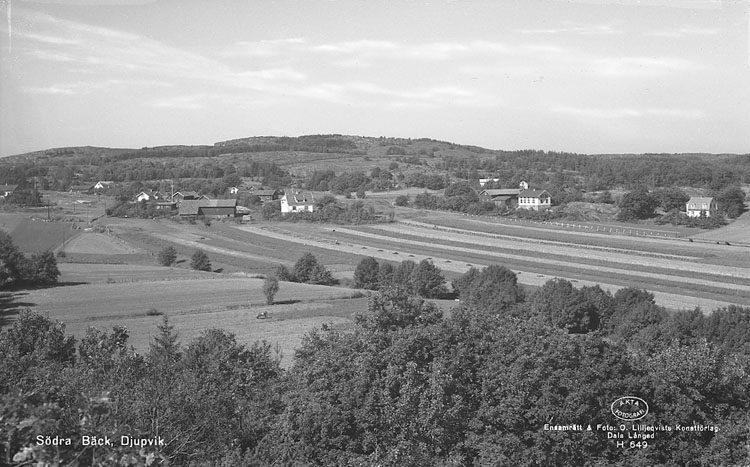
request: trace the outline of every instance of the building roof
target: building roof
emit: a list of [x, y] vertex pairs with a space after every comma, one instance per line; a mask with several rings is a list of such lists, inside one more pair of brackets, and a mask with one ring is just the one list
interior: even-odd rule
[[179, 209], [179, 215], [198, 215], [201, 208], [236, 208], [237, 199], [219, 199], [213, 200], [203, 199], [201, 200], [186, 200], [181, 203]]
[[272, 196], [276, 194], [277, 194], [277, 190], [256, 190], [255, 189], [254, 194], [258, 196]]
[[515, 196], [520, 193], [520, 189], [486, 189], [479, 193], [482, 195], [487, 195], [492, 197], [501, 196]]
[[175, 196], [179, 195], [183, 197], [183, 198], [188, 197], [198, 198], [200, 196], [198, 192], [192, 191], [185, 191], [181, 192], [175, 192], [174, 195]]
[[314, 204], [314, 198], [311, 192], [303, 192], [285, 191], [284, 195], [288, 204], [291, 206], [308, 205]]
[[518, 196], [534, 198], [539, 198], [544, 194], [546, 193], [549, 198], [550, 194], [546, 190], [530, 189], [521, 190], [521, 191]]
[[688, 202], [689, 203], [694, 203], [692, 202], [699, 203], [709, 203], [713, 201], [713, 197], [691, 197]]
[[16, 189], [18, 185], [16, 184], [12, 185], [0, 185], [0, 192], [12, 192]]
[[700, 205], [705, 204], [710, 205], [713, 201], [713, 197], [691, 197], [688, 202], [687, 204], [696, 204]]

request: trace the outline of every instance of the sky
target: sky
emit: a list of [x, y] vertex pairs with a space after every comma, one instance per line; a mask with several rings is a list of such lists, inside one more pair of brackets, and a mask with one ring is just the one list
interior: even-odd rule
[[209, 144], [230, 139], [267, 135], [343, 134], [435, 139], [496, 149], [536, 149], [585, 153], [709, 152], [750, 153], [750, 44], [747, 0], [429, 0], [0, 0], [0, 156], [67, 146], [139, 147], [179, 144]]

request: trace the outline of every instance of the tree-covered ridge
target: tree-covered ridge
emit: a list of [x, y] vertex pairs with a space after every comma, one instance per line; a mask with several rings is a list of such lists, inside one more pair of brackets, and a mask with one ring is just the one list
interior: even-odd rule
[[[551, 281], [534, 293], [523, 294], [512, 272], [501, 266], [472, 270], [456, 282], [461, 301], [448, 315], [402, 286], [387, 286], [373, 296], [367, 311], [355, 314], [351, 330], [323, 327], [306, 335], [289, 371], [282, 371], [268, 344], [241, 345], [226, 331], [212, 330], [183, 343], [165, 318], [148, 352], [140, 355], [127, 346], [127, 330], [118, 326], [108, 333], [93, 329], [78, 343], [64, 333], [64, 325], [30, 312], [22, 313], [12, 327], [0, 334], [0, 395], [2, 401], [0, 463], [59, 462], [63, 465], [111, 465], [448, 466], [745, 465], [750, 459], [750, 309], [732, 306], [705, 317], [699, 310], [671, 313], [656, 305], [650, 292], [627, 288], [613, 295], [597, 287], [578, 288], [563, 280]], [[619, 425], [610, 412], [610, 403], [626, 394], [647, 400], [651, 411], [641, 424], [717, 427], [713, 430], [658, 432], [644, 449], [621, 449], [603, 431], [545, 431], [544, 424]], [[80, 443], [82, 435], [163, 439], [164, 446], [94, 448]], [[363, 263], [358, 277], [365, 285], [374, 283], [382, 269], [370, 260]], [[72, 439], [71, 446], [36, 445], [38, 434]], [[309, 261], [301, 261], [298, 274], [315, 266]]]
[[[251, 137], [217, 143], [212, 146], [167, 146], [129, 150], [101, 148], [63, 148], [4, 158], [0, 163], [0, 183], [25, 184], [34, 176], [51, 189], [66, 189], [76, 180], [147, 181], [174, 178], [220, 178], [227, 174], [234, 173], [255, 177], [268, 177], [268, 185], [289, 183], [292, 179], [282, 180], [287, 173], [277, 168], [253, 167], [260, 157], [276, 160], [283, 155], [301, 154], [292, 160], [305, 161], [305, 155], [324, 154], [331, 158], [350, 158], [354, 156], [377, 158], [397, 156], [411, 164], [429, 166], [430, 170], [445, 172], [455, 179], [475, 181], [482, 177], [500, 178], [504, 187], [516, 186], [520, 180], [526, 180], [533, 186], [549, 190], [554, 199], [562, 199], [569, 190], [602, 190], [617, 187], [631, 188], [644, 185], [651, 189], [659, 187], [686, 186], [719, 191], [729, 186], [750, 182], [750, 155], [647, 154], [641, 155], [594, 155], [534, 150], [493, 150], [426, 139], [376, 138], [339, 135], [309, 135], [297, 137]], [[407, 185], [441, 189], [447, 184], [442, 179], [437, 187], [436, 180], [406, 180]], [[365, 181], [353, 184], [353, 176], [338, 183], [353, 192]], [[319, 190], [321, 179], [320, 175], [307, 186]], [[325, 174], [322, 178], [331, 186], [330, 174]]]

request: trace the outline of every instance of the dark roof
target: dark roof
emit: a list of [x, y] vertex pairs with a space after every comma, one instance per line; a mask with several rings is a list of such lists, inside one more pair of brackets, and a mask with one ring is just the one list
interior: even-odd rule
[[550, 194], [546, 190], [530, 189], [525, 189], [527, 190], [522, 190], [519, 194], [519, 196], [526, 197], [534, 198], [538, 198], [541, 197], [545, 192], [549, 198]]
[[219, 199], [213, 200], [203, 199], [201, 200], [186, 200], [181, 203], [179, 209], [179, 215], [183, 215], [188, 216], [192, 215], [197, 216], [201, 208], [236, 208], [237, 199]]
[[480, 192], [480, 195], [488, 195], [492, 197], [501, 196], [514, 196], [518, 195], [521, 190], [519, 189], [487, 189]]
[[277, 194], [277, 190], [256, 190], [255, 189], [254, 194], [258, 196], [273, 196]]
[[179, 215], [184, 215], [188, 216], [190, 215], [197, 216], [199, 211], [200, 206], [199, 203], [204, 200], [185, 200], [180, 204], [179, 209]]
[[311, 192], [306, 193], [302, 192], [295, 193], [294, 191], [285, 191], [285, 195], [287, 200], [287, 204], [291, 206], [308, 205], [314, 204], [314, 198]]
[[185, 191], [183, 192], [178, 192], [174, 193], [174, 196], [181, 195], [183, 198], [188, 197], [198, 198], [200, 196], [198, 192], [192, 191]]

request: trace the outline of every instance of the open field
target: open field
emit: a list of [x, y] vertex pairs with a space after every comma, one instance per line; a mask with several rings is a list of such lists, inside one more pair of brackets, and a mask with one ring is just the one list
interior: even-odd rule
[[79, 234], [80, 230], [74, 228], [75, 224], [70, 222], [56, 221], [46, 221], [46, 219], [25, 213], [19, 212], [15, 213], [0, 213], [0, 229], [5, 230], [12, 238], [14, 243], [21, 252], [28, 254], [42, 253], [47, 250], [54, 250], [64, 242]]
[[747, 211], [729, 225], [718, 229], [703, 232], [693, 236], [692, 238], [712, 242], [718, 241], [742, 244], [750, 246], [750, 211]]
[[[283, 354], [286, 366], [305, 333], [326, 322], [338, 327], [349, 327], [351, 314], [367, 308], [367, 298], [351, 298], [355, 292], [348, 288], [282, 283], [275, 305], [267, 306], [262, 291], [262, 280], [252, 276], [272, 273], [280, 263], [290, 267], [304, 252], [311, 252], [347, 284], [360, 260], [368, 255], [389, 262], [432, 260], [451, 280], [473, 267], [502, 264], [517, 272], [520, 284], [537, 288], [553, 277], [567, 278], [579, 286], [599, 284], [612, 292], [627, 285], [652, 290], [658, 303], [677, 310], [699, 307], [706, 312], [730, 304], [750, 305], [750, 247], [660, 238], [622, 236], [587, 231], [573, 232], [546, 225], [517, 224], [458, 215], [410, 210], [408, 218], [392, 224], [341, 226], [301, 223], [262, 223], [243, 224], [215, 222], [211, 226], [158, 220], [102, 218], [95, 223], [107, 227], [108, 234], [69, 228], [72, 223], [33, 221], [16, 213], [0, 217], [0, 224], [39, 243], [56, 238], [60, 226], [70, 229], [59, 287], [5, 293], [0, 299], [0, 311], [8, 318], [25, 306], [65, 322], [68, 331], [80, 338], [89, 326], [105, 328], [123, 324], [130, 330], [131, 344], [144, 352], [162, 317], [148, 313], [152, 308], [168, 316], [184, 342], [213, 326], [235, 333], [239, 342], [249, 344], [257, 340], [267, 340]], [[189, 257], [197, 248], [208, 252], [215, 273], [189, 270]], [[156, 265], [156, 253], [169, 244], [178, 250], [178, 264], [169, 268]], [[443, 302], [440, 307], [448, 313], [455, 302]], [[268, 311], [270, 319], [255, 319], [260, 311]], [[52, 234], [43, 233], [52, 225]]]
[[[354, 291], [344, 288], [282, 282], [273, 306], [265, 305], [261, 279], [180, 270], [172, 268], [110, 265], [93, 265], [95, 270], [87, 270], [81, 265], [62, 264], [64, 282], [72, 285], [18, 292], [13, 298], [17, 305], [31, 308], [52, 318], [66, 323], [66, 331], [79, 338], [83, 336], [90, 325], [104, 330], [116, 325], [126, 326], [130, 331], [130, 343], [141, 352], [147, 350], [150, 337], [155, 334], [162, 317], [147, 314], [152, 308], [168, 316], [184, 342], [208, 328], [221, 328], [236, 334], [239, 342], [249, 344], [257, 340], [265, 340], [279, 347], [285, 356], [291, 356], [306, 332], [325, 323], [346, 326], [353, 312], [367, 309], [367, 298], [352, 298]], [[98, 274], [112, 279], [110, 283], [93, 282], [82, 283]], [[256, 319], [256, 315], [262, 311], [268, 311], [269, 319]]]

